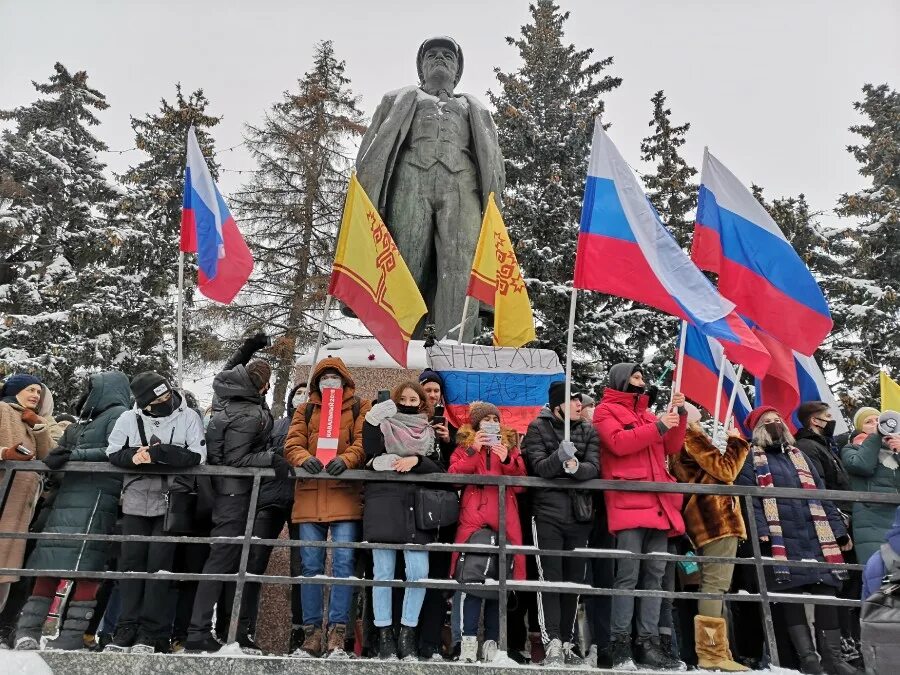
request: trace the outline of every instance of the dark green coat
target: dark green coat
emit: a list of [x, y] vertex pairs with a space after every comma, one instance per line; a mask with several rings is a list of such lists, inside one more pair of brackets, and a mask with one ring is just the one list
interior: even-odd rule
[[[117, 473], [65, 473], [43, 533], [86, 533], [93, 512], [90, 534], [111, 534], [118, 517], [118, 503], [123, 480]], [[108, 463], [106, 452], [108, 438], [118, 417], [130, 406], [129, 379], [117, 370], [90, 375], [89, 393], [80, 414], [89, 421], [69, 425], [59, 445], [73, 450], [69, 461]], [[83, 542], [75, 540], [64, 541], [40, 540], [28, 560], [28, 568], [43, 570], [74, 570]], [[87, 542], [78, 569], [82, 571], [100, 571], [105, 570], [109, 547], [108, 542]]]
[[[857, 491], [895, 493], [900, 492], [900, 470], [890, 469], [879, 461], [879, 453], [882, 447], [882, 437], [877, 433], [869, 435], [860, 445], [851, 444], [844, 447], [841, 454], [844, 465], [850, 477], [852, 489]], [[897, 504], [869, 504], [857, 502], [853, 504], [852, 516], [853, 536], [858, 561], [863, 565], [885, 540], [886, 533], [892, 527]]]

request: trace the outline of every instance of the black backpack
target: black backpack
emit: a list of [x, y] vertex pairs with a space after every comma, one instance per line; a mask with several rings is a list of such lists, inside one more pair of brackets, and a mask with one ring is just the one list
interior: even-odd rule
[[900, 557], [893, 550], [889, 543], [881, 545], [880, 551], [886, 571], [882, 586], [863, 601], [860, 616], [862, 650], [867, 672], [878, 673], [892, 672], [900, 661]]
[[[499, 556], [495, 554], [461, 551], [455, 568], [454, 579], [460, 584], [485, 584], [487, 580], [499, 580]], [[496, 531], [488, 527], [483, 527], [472, 534], [465, 543], [482, 546], [499, 546], [499, 537]], [[498, 596], [498, 587], [494, 585], [487, 585], [485, 590], [465, 591], [469, 596], [492, 598]], [[507, 572], [507, 579], [511, 579], [513, 556], [508, 554], [507, 559], [509, 568]]]

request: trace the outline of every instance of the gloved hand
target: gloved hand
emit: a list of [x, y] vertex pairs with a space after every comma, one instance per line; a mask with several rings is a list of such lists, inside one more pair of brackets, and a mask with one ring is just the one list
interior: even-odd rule
[[60, 470], [70, 458], [72, 454], [72, 450], [67, 448], [57, 447], [44, 459], [44, 463], [52, 470]]
[[576, 452], [576, 448], [573, 442], [569, 441], [562, 441], [558, 448], [557, 453], [561, 461], [564, 462], [575, 457]]
[[272, 465], [276, 478], [280, 480], [284, 480], [295, 473], [294, 467], [282, 456], [276, 453], [273, 453]]
[[17, 451], [15, 447], [2, 447], [0, 450], [0, 460], [15, 461], [27, 461], [33, 459], [35, 455], [24, 455]]
[[254, 352], [268, 346], [269, 342], [268, 336], [264, 333], [261, 332], [245, 339], [244, 343], [247, 347], [252, 348]]
[[21, 414], [21, 418], [23, 422], [32, 428], [40, 424], [45, 424], [45, 420], [39, 416], [32, 410], [28, 409], [24, 409]]
[[374, 426], [379, 426], [381, 422], [393, 416], [397, 413], [397, 407], [393, 400], [389, 399], [373, 406], [367, 413], [365, 418], [368, 423]]
[[329, 462], [325, 468], [328, 473], [333, 476], [337, 476], [344, 472], [347, 468], [346, 464], [340, 457], [336, 457], [329, 461]]
[[320, 460], [313, 456], [311, 456], [300, 467], [308, 473], [313, 475], [319, 473], [323, 470], [324, 466]]

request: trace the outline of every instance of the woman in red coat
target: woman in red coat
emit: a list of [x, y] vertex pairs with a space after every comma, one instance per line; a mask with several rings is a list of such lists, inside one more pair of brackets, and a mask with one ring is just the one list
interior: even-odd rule
[[[604, 479], [632, 481], [677, 482], [666, 468], [666, 456], [679, 453], [685, 443], [686, 413], [683, 394], [675, 393], [672, 402], [679, 411], [671, 410], [658, 417], [648, 410], [648, 399], [640, 366], [634, 363], [622, 363], [611, 367], [600, 406], [595, 409], [594, 424], [600, 438], [602, 475]], [[685, 528], [681, 513], [682, 495], [673, 493], [606, 491], [605, 496], [610, 533], [617, 537], [617, 549], [634, 553], [666, 553], [669, 536], [684, 534]], [[670, 657], [660, 648], [659, 629], [660, 597], [644, 597], [639, 600], [637, 619], [637, 665], [648, 668], [684, 669], [684, 664]], [[631, 647], [631, 633], [636, 599], [631, 595], [616, 595], [612, 599], [611, 654], [614, 669], [623, 669], [634, 663]], [[644, 590], [660, 590], [666, 562], [662, 560], [617, 559], [614, 589], [634, 590], [642, 578]]]
[[[481, 428], [483, 422], [500, 423], [500, 412], [492, 403], [472, 402], [469, 407], [470, 424], [459, 428], [456, 438], [458, 446], [451, 458], [449, 473], [478, 475], [523, 476], [527, 473], [518, 446], [518, 435], [514, 430], [500, 427], [500, 443], [489, 444], [487, 436]], [[498, 486], [467, 485], [463, 491], [455, 543], [464, 543], [479, 529], [487, 527], [500, 533]], [[483, 598], [464, 595], [461, 660], [475, 662], [477, 655], [477, 632]], [[491, 661], [496, 654], [499, 635], [499, 601], [495, 598], [484, 599], [485, 639], [482, 648], [482, 661]], [[516, 496], [523, 488], [507, 488], [505, 493], [506, 523], [506, 540], [509, 545], [522, 546], [522, 533]], [[526, 578], [524, 554], [513, 557], [513, 579], [522, 581]], [[454, 553], [451, 564], [451, 576], [453, 576], [459, 553]]]

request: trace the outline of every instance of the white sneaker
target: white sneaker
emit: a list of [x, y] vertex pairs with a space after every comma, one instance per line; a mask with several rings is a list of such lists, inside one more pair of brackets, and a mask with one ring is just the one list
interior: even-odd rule
[[16, 650], [22, 651], [27, 650], [39, 650], [40, 648], [38, 641], [31, 637], [21, 637], [16, 640], [14, 648]]
[[481, 660], [487, 663], [491, 662], [496, 658], [498, 651], [498, 646], [495, 640], [485, 640], [482, 646], [481, 655]]
[[473, 663], [477, 662], [478, 642], [477, 636], [463, 636], [461, 645], [460, 662]]
[[545, 659], [543, 663], [544, 666], [553, 667], [561, 667], [565, 664], [562, 643], [558, 638], [553, 638], [545, 647]]
[[130, 648], [130, 654], [151, 654], [155, 653], [155, 649], [153, 645], [146, 644], [142, 644], [138, 643]]

